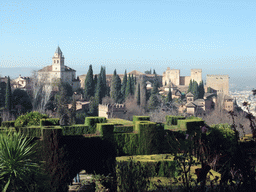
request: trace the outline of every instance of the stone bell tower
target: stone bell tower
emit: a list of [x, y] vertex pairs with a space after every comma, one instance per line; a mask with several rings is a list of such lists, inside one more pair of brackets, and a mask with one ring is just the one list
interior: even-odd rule
[[52, 71], [55, 72], [60, 72], [65, 70], [64, 65], [64, 55], [63, 57], [62, 52], [59, 46], [58, 46], [55, 52], [53, 57], [52, 58]]

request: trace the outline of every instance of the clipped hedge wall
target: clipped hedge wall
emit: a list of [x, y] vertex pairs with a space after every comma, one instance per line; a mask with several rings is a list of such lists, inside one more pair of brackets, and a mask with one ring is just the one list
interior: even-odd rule
[[117, 154], [117, 156], [130, 155], [138, 155], [139, 141], [139, 135], [134, 133], [115, 133], [117, 134], [113, 134], [113, 139], [115, 146]]
[[169, 125], [177, 125], [179, 119], [180, 120], [185, 119], [185, 117], [183, 116], [170, 116], [172, 115], [164, 117], [166, 118], [166, 124]]
[[113, 132], [116, 133], [129, 133], [133, 132], [133, 126], [126, 126], [123, 125], [119, 126], [115, 126]]
[[2, 123], [2, 127], [9, 127], [7, 128], [11, 127], [14, 127], [15, 123], [15, 121], [3, 121]]
[[205, 124], [203, 120], [191, 119], [187, 119], [183, 120], [178, 120], [178, 124], [177, 125], [179, 128], [186, 129], [188, 133], [192, 132], [196, 130]]
[[21, 127], [15, 128], [17, 132], [19, 132], [29, 137], [41, 137], [42, 135], [42, 131], [40, 126], [33, 126], [29, 127]]
[[61, 120], [58, 118], [48, 118], [46, 119], [40, 119], [40, 126], [51, 126], [60, 125], [59, 121]]
[[75, 124], [77, 125], [66, 126], [62, 126], [62, 132], [63, 136], [74, 135], [92, 134], [96, 133], [95, 132], [95, 130], [90, 127], [83, 124]]
[[150, 121], [150, 117], [148, 116], [133, 116], [133, 121], [134, 125], [137, 121]]
[[86, 117], [85, 119], [85, 123], [84, 123], [85, 125], [90, 127], [90, 128], [94, 130], [93, 134], [94, 132], [95, 134], [96, 128], [97, 123], [107, 123], [107, 121], [105, 117]]
[[97, 133], [98, 133], [103, 136], [110, 136], [112, 133], [113, 135], [114, 125], [115, 124], [109, 123], [97, 123], [96, 132]]
[[[166, 159], [167, 160], [163, 159], [164, 160], [159, 160], [151, 161], [153, 160], [148, 161], [144, 160], [140, 161], [132, 160], [135, 162], [141, 162], [139, 163], [143, 166], [142, 167], [146, 168], [146, 171], [149, 177], [177, 177], [178, 175], [178, 167], [176, 166], [177, 164], [175, 161]], [[125, 161], [127, 160], [118, 161], [117, 159], [117, 165], [118, 163], [121, 167], [125, 162], [131, 161], [129, 160]]]

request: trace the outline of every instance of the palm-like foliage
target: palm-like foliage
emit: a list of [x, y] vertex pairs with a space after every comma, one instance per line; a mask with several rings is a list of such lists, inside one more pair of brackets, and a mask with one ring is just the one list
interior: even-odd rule
[[9, 132], [0, 133], [0, 186], [3, 192], [10, 191], [31, 191], [31, 184], [35, 183], [35, 178], [38, 174], [39, 168], [38, 164], [32, 161], [32, 158], [35, 153], [33, 149], [35, 144], [32, 144], [32, 139], [27, 138], [19, 133], [9, 131]]

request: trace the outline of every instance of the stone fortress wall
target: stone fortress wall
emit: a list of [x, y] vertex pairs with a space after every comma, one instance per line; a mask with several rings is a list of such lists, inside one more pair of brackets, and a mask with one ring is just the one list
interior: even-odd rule
[[205, 88], [210, 87], [212, 91], [218, 94], [222, 93], [224, 95], [229, 95], [229, 76], [227, 75], [207, 75], [206, 78], [206, 84]]
[[191, 69], [191, 76], [180, 76], [180, 70], [178, 69], [171, 69], [168, 67], [166, 71], [163, 73], [162, 82], [163, 86], [168, 86], [172, 85], [177, 86], [189, 86], [190, 80], [194, 80], [199, 84], [202, 80], [202, 69]]

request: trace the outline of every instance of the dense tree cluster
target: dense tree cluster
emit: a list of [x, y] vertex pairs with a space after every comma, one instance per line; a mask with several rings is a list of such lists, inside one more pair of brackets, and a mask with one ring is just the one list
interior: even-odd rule
[[201, 81], [198, 86], [198, 83], [194, 80], [190, 80], [190, 83], [188, 88], [188, 92], [191, 92], [194, 96], [195, 101], [197, 99], [203, 99], [205, 91], [204, 90], [204, 86], [203, 81]]

